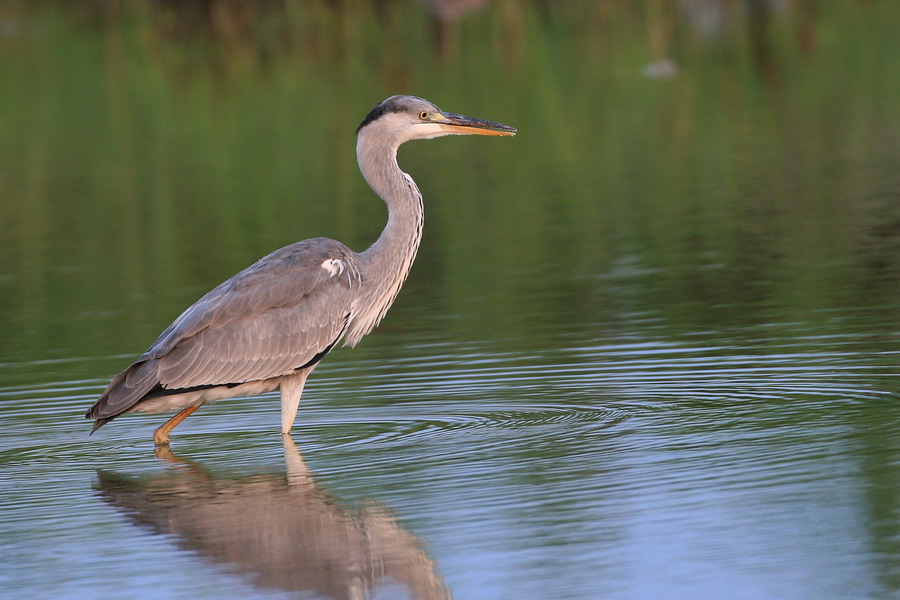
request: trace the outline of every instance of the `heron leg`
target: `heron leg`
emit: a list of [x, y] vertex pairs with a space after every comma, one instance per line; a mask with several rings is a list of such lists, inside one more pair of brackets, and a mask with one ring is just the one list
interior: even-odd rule
[[197, 405], [187, 407], [183, 409], [167, 421], [154, 432], [154, 441], [156, 446], [168, 446], [170, 434], [172, 430], [200, 407], [202, 403]]
[[310, 367], [283, 379], [280, 385], [281, 399], [281, 409], [282, 435], [289, 435], [296, 416], [305, 382], [314, 367]]

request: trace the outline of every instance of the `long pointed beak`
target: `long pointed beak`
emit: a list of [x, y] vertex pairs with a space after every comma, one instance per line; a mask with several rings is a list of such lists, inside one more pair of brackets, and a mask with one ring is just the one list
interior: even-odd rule
[[459, 115], [448, 113], [441, 113], [442, 118], [438, 118], [434, 121], [440, 125], [441, 129], [447, 133], [469, 135], [473, 134], [480, 135], [505, 136], [512, 136], [516, 134], [517, 129], [510, 126], [490, 121]]

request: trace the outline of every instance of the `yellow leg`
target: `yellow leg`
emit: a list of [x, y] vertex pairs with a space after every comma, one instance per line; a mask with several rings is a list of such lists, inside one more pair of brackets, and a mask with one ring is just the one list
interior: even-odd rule
[[194, 406], [190, 406], [180, 411], [161, 426], [154, 432], [154, 441], [157, 446], [167, 446], [169, 443], [169, 437], [172, 430], [179, 424], [199, 408], [202, 404]]

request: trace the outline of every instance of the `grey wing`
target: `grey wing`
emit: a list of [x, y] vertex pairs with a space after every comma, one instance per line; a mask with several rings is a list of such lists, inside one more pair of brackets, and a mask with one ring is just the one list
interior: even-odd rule
[[270, 254], [209, 292], [183, 313], [134, 364], [118, 375], [87, 414], [89, 418], [102, 419], [117, 415], [130, 408], [151, 391], [160, 387], [167, 390], [240, 383], [285, 375], [317, 361], [335, 345], [343, 335], [360, 282], [355, 253], [335, 240], [318, 238], [296, 243]]
[[292, 306], [272, 307], [248, 317], [231, 320], [220, 326], [210, 326], [181, 341], [159, 359], [158, 377], [163, 387], [169, 389], [240, 383], [285, 375], [304, 366], [331, 348], [342, 336], [349, 314], [351, 297], [336, 279], [322, 279], [327, 285], [318, 285], [303, 296], [302, 301]]

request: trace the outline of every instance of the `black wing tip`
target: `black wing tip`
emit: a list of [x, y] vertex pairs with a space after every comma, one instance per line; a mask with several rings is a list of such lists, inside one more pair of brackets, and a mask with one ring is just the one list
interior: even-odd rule
[[136, 381], [129, 385], [126, 378], [137, 370], [148, 366], [155, 367], [155, 361], [142, 357], [127, 368], [115, 376], [96, 402], [85, 412], [85, 418], [94, 420], [90, 434], [91, 435], [107, 423], [126, 412], [143, 399], [156, 388], [161, 387], [155, 376], [155, 371], [150, 373], [144, 373], [138, 376]]
[[84, 418], [94, 420], [89, 436], [96, 432], [101, 427], [114, 417], [99, 417], [101, 407], [108, 394], [108, 390], [84, 413]]
[[92, 425], [91, 432], [90, 430], [89, 436], [94, 434], [97, 430], [116, 417], [108, 417], [106, 418], [100, 418], [96, 419]]

